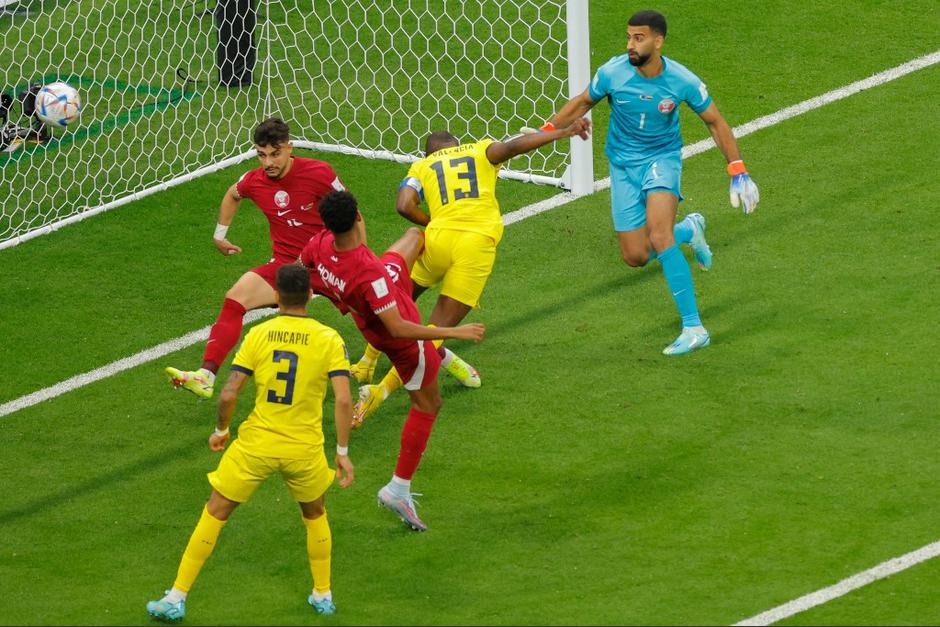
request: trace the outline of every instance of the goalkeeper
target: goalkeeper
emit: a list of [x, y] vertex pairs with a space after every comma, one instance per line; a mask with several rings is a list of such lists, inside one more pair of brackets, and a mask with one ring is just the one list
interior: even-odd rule
[[[412, 270], [415, 300], [428, 288], [440, 284], [441, 291], [429, 319], [429, 326], [456, 327], [472, 309], [480, 306], [480, 298], [495, 262], [496, 249], [504, 230], [496, 193], [497, 174], [503, 163], [514, 157], [555, 141], [577, 136], [586, 139], [590, 131], [590, 120], [578, 116], [559, 129], [544, 133], [523, 135], [504, 142], [485, 140], [464, 144], [448, 132], [434, 132], [427, 137], [425, 148], [426, 158], [414, 163], [400, 186], [396, 206], [398, 213], [411, 222], [425, 227], [425, 245]], [[369, 415], [402, 383], [394, 367], [379, 384], [370, 385], [379, 352], [370, 345], [352, 372], [360, 383], [360, 401], [354, 410], [354, 424], [358, 426]], [[480, 377], [474, 368], [445, 348], [441, 347], [442, 366], [467, 387], [480, 387]], [[427, 205], [427, 213], [420, 206], [422, 199]]]
[[700, 267], [706, 271], [711, 267], [712, 255], [704, 236], [705, 220], [701, 214], [692, 213], [676, 225], [678, 204], [682, 197], [680, 191], [682, 139], [679, 126], [678, 105], [684, 101], [704, 121], [716, 144], [728, 162], [727, 171], [731, 179], [730, 194], [733, 207], [742, 205], [745, 215], [753, 212], [759, 200], [758, 188], [750, 178], [742, 160], [732, 131], [712, 101], [703, 82], [685, 67], [661, 54], [667, 28], [665, 17], [656, 11], [641, 11], [629, 18], [627, 54], [613, 58], [599, 69], [587, 89], [562, 107], [541, 130], [550, 130], [582, 116], [603, 98], [609, 101], [611, 112], [605, 151], [609, 159], [613, 223], [624, 261], [635, 268], [658, 258], [682, 320], [682, 331], [675, 341], [662, 351], [667, 355], [679, 355], [707, 346], [711, 339], [700, 319], [689, 265], [677, 245], [688, 242]]

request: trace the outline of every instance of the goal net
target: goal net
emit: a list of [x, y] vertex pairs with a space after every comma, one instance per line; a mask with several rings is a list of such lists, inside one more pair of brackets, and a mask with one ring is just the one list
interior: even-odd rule
[[[421, 156], [427, 133], [446, 129], [463, 140], [508, 138], [521, 126], [543, 121], [569, 96], [569, 16], [572, 4], [585, 14], [575, 42], [582, 56], [578, 91], [588, 83], [586, 0], [354, 0], [343, 2], [320, 0], [151, 0], [0, 0], [0, 91], [5, 95], [0, 124], [7, 123], [0, 160], [0, 248], [4, 248], [172, 185], [252, 157], [251, 131], [263, 118], [277, 114], [290, 124], [296, 146], [408, 162]], [[37, 137], [38, 122], [25, 116], [30, 86], [64, 80], [79, 90], [83, 105], [80, 119], [66, 129], [45, 127], [51, 137]], [[562, 184], [572, 160], [567, 141], [512, 160], [506, 176], [542, 183]]]

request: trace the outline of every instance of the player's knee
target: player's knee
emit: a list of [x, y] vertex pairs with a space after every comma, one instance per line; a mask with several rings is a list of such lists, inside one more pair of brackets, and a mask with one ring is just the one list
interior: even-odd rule
[[655, 250], [661, 252], [673, 246], [676, 243], [672, 229], [664, 232], [654, 232], [650, 233], [650, 242]]
[[[414, 255], [416, 256], [423, 249], [424, 243], [424, 232], [420, 229], [416, 227], [409, 227], [406, 231], [402, 238], [406, 242], [409, 249], [414, 249]], [[413, 251], [409, 250], [410, 254]]]
[[624, 263], [632, 267], [641, 267], [645, 265], [649, 258], [649, 253], [646, 251], [622, 251]]
[[439, 394], [433, 397], [425, 399], [419, 410], [429, 414], [436, 415], [438, 414], [443, 404], [441, 396]]
[[308, 520], [314, 520], [321, 517], [325, 514], [325, 504], [320, 500], [318, 501], [305, 503], [301, 504], [301, 508], [303, 517]]
[[420, 239], [424, 239], [424, 232], [420, 229], [416, 227], [409, 227], [405, 233], [406, 236], [415, 238]]

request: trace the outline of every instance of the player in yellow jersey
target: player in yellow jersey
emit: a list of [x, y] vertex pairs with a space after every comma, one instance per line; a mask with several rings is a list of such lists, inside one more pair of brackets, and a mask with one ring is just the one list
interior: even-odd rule
[[[351, 485], [355, 471], [347, 451], [352, 414], [348, 356], [342, 339], [336, 331], [306, 316], [306, 308], [310, 295], [310, 279], [306, 268], [292, 264], [280, 266], [275, 277], [280, 316], [253, 328], [247, 335], [232, 364], [229, 378], [220, 396], [216, 429], [209, 439], [210, 449], [222, 452], [229, 438], [229, 427], [238, 396], [250, 376], [255, 376], [255, 407], [239, 428], [238, 436], [223, 455], [216, 470], [207, 475], [213, 490], [183, 555], [173, 587], [162, 599], [147, 603], [147, 613], [158, 619], [176, 623], [185, 616], [185, 598], [212, 550], [224, 524], [239, 504], [246, 502], [261, 483], [272, 474], [280, 473], [300, 507], [307, 534], [307, 553], [314, 584], [308, 602], [318, 614], [335, 614], [330, 585], [332, 540], [324, 505], [326, 492], [338, 474], [341, 488]], [[336, 450], [337, 472], [329, 467], [324, 450], [321, 407], [330, 381], [335, 398]]]
[[[505, 142], [486, 140], [464, 144], [448, 132], [435, 132], [427, 137], [425, 149], [426, 158], [413, 163], [400, 187], [396, 205], [397, 212], [411, 222], [425, 227], [425, 246], [412, 271], [415, 300], [429, 287], [441, 284], [441, 291], [429, 320], [430, 325], [449, 327], [458, 325], [472, 308], [479, 307], [481, 295], [495, 263], [496, 249], [504, 230], [496, 192], [497, 175], [502, 164], [514, 157], [555, 141], [576, 136], [586, 139], [592, 127], [589, 118], [578, 118], [564, 128], [541, 133], [520, 136]], [[362, 385], [354, 413], [357, 424], [374, 411], [401, 382], [393, 368], [379, 385]], [[474, 368], [442, 346], [442, 366], [468, 387], [480, 387], [480, 377]], [[379, 352], [369, 345], [364, 355], [353, 368], [353, 375], [363, 384], [371, 381]], [[420, 206], [422, 199], [427, 203], [427, 213]]]

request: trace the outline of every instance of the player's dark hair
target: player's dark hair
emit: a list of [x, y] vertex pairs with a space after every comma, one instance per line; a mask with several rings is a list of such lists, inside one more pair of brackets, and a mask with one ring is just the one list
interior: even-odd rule
[[425, 152], [426, 156], [444, 148], [461, 145], [459, 140], [447, 131], [432, 132], [426, 139]]
[[319, 212], [322, 220], [327, 229], [336, 234], [346, 233], [354, 227], [358, 213], [358, 206], [355, 197], [347, 191], [334, 191], [324, 195], [319, 204]]
[[628, 22], [628, 26], [648, 26], [653, 33], [658, 34], [665, 37], [667, 33], [667, 25], [665, 16], [658, 12], [653, 10], [644, 10], [636, 13], [631, 16]]
[[262, 122], [256, 129], [254, 133], [254, 144], [258, 146], [267, 146], [274, 147], [288, 142], [290, 138], [289, 129], [288, 125], [279, 118], [273, 117]]
[[291, 306], [306, 305], [310, 295], [310, 281], [308, 269], [298, 264], [285, 264], [278, 268], [276, 275], [276, 282], [280, 305]]

